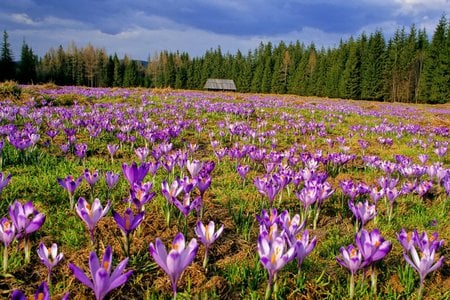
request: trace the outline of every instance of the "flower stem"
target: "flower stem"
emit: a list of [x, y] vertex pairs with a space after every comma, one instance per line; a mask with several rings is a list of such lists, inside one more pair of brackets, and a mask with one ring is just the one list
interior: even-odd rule
[[371, 287], [373, 295], [376, 296], [377, 292], [377, 279], [375, 266], [372, 263], [371, 268]]
[[424, 282], [421, 278], [420, 283], [419, 289], [417, 295], [417, 299], [420, 300], [422, 299], [423, 291]]
[[271, 277], [269, 274], [269, 279], [266, 289], [265, 296], [265, 300], [269, 300], [272, 293], [272, 288], [271, 281], [272, 281], [270, 277]]
[[6, 274], [8, 265], [8, 251], [6, 246], [4, 247], [3, 258], [3, 273]]
[[205, 256], [203, 262], [203, 268], [206, 268], [208, 261], [208, 249], [206, 246], [205, 252]]
[[313, 229], [316, 230], [317, 224], [319, 217], [320, 211], [320, 207], [317, 207], [315, 214], [315, 216], [313, 222]]
[[354, 279], [354, 275], [352, 272], [350, 276], [349, 293], [349, 298], [352, 299], [353, 299], [354, 295], [354, 287], [355, 283]]
[[28, 237], [25, 237], [24, 242], [25, 261], [25, 264], [28, 264], [30, 261], [30, 248], [29, 241]]

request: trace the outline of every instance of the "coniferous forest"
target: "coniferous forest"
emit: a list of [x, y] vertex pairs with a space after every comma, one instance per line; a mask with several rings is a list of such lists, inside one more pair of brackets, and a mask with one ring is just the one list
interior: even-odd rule
[[168, 87], [180, 89], [202, 89], [208, 77], [233, 79], [239, 92], [290, 94], [324, 97], [414, 103], [445, 103], [450, 101], [450, 20], [442, 16], [431, 37], [424, 29], [418, 29], [413, 25], [408, 28], [399, 28], [388, 40], [380, 29], [370, 34], [363, 33], [356, 37], [352, 37], [333, 48], [319, 48], [312, 44], [306, 45], [299, 41], [288, 44], [281, 42], [277, 45], [266, 43], [247, 53], [222, 53], [220, 47], [206, 51], [202, 57], [192, 57], [187, 53], [163, 51], [144, 62], [134, 60], [129, 56], [120, 57], [116, 54], [108, 54], [104, 48], [97, 48], [90, 44], [84, 47], [79, 47], [73, 43], [66, 47], [51, 48], [43, 57], [37, 57], [24, 40], [18, 63], [14, 63], [14, 55], [11, 51], [7, 31], [3, 33], [0, 63], [0, 81], [13, 80], [26, 84], [52, 82], [59, 85], [79, 85], [95, 87], [132, 87], [137, 86], [163, 88]]

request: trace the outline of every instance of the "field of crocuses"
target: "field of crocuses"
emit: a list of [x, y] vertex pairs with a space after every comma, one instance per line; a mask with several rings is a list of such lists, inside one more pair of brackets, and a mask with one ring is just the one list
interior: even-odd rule
[[387, 103], [307, 98], [288, 96], [197, 92], [193, 91], [131, 89], [93, 89], [76, 87], [24, 86], [21, 99], [1, 99], [0, 106], [0, 246], [1, 256], [0, 298], [7, 299], [83, 299], [158, 299], [162, 298], [249, 299], [450, 299], [450, 154], [450, 105], [420, 106]]

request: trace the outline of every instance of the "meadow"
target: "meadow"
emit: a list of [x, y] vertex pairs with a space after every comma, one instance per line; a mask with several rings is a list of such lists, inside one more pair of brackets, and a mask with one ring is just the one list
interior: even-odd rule
[[154, 89], [95, 88], [46, 86], [23, 86], [20, 97], [0, 99], [0, 249], [1, 254], [0, 298], [40, 297], [84, 299], [232, 299], [450, 299], [450, 171], [449, 166], [450, 104], [420, 105], [313, 98], [294, 96]]

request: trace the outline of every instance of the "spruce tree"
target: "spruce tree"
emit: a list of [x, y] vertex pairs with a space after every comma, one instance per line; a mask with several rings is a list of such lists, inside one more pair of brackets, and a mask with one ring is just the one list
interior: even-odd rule
[[9, 80], [11, 80], [15, 78], [15, 64], [13, 60], [13, 57], [12, 53], [8, 39], [9, 38], [8, 34], [5, 30], [3, 33], [3, 40], [1, 48], [0, 59], [0, 81]]
[[448, 40], [449, 25], [444, 15], [442, 16], [436, 28], [429, 48], [428, 55], [425, 61], [426, 82], [424, 83], [426, 87], [423, 93], [429, 102], [438, 103], [444, 103], [450, 100], [449, 98], [450, 80], [450, 46]]
[[32, 49], [27, 45], [24, 40], [21, 51], [21, 59], [19, 64], [18, 75], [18, 79], [20, 83], [34, 83], [36, 80], [37, 74], [36, 70], [37, 58], [33, 53]]

